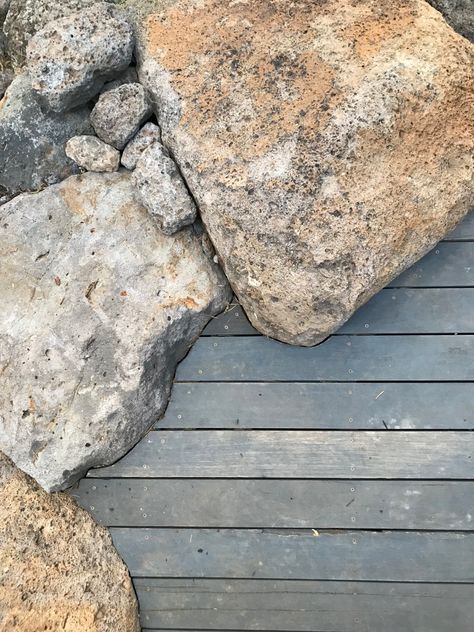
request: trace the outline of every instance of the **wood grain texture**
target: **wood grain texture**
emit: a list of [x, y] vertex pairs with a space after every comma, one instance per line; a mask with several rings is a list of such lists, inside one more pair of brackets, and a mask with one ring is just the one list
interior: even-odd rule
[[251, 429], [380, 429], [474, 429], [474, 386], [470, 383], [354, 383], [350, 384], [328, 383], [216, 383], [196, 383], [176, 383], [173, 388], [170, 403], [163, 419], [156, 422], [155, 429], [193, 429], [218, 428]]
[[472, 530], [474, 526], [474, 501], [472, 497], [472, 484], [468, 482], [398, 481], [265, 480], [151, 479], [147, 480], [125, 479], [83, 479], [72, 493], [81, 505], [92, 514], [95, 520], [107, 526], [157, 527], [294, 528], [339, 529]]
[[176, 381], [337, 381], [348, 382], [371, 381], [474, 381], [474, 335], [450, 336], [440, 335], [382, 336], [332, 336], [324, 344], [311, 348], [293, 347], [262, 337], [219, 337], [199, 338], [185, 360], [177, 368]]
[[136, 578], [135, 583], [142, 609], [141, 616], [142, 626], [170, 629], [264, 630], [306, 632], [324, 631], [331, 632], [468, 632], [474, 619], [474, 586], [446, 584], [407, 584], [385, 583], [300, 581], [177, 579], [146, 579]]
[[285, 531], [188, 529], [148, 529], [110, 528], [114, 544], [134, 577], [176, 577], [297, 579], [383, 581], [472, 582], [474, 578], [472, 562], [474, 555], [474, 534], [410, 532], [370, 532], [366, 531], [320, 532], [316, 535], [312, 530], [296, 532]]
[[[365, 305], [355, 312], [352, 318], [337, 331], [335, 335], [346, 334], [362, 334], [465, 333], [474, 333], [474, 288], [424, 288], [414, 289], [396, 288], [382, 290]], [[213, 335], [222, 336], [259, 335], [257, 331], [251, 326], [241, 306], [234, 301], [225, 312], [212, 319], [203, 332], [204, 336]]]
[[388, 432], [372, 431], [350, 432], [310, 431], [153, 431], [115, 465], [89, 471], [89, 477], [160, 477], [181, 478], [185, 477], [242, 478], [365, 478], [436, 479], [474, 479], [474, 434], [468, 432], [434, 431]]

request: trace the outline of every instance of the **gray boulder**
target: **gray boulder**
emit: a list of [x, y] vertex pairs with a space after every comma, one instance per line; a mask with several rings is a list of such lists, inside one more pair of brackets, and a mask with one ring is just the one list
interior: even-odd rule
[[102, 2], [50, 23], [34, 35], [27, 45], [27, 65], [33, 87], [48, 106], [55, 111], [63, 111], [84, 103], [99, 92], [104, 83], [125, 70], [130, 63], [133, 51], [134, 41], [131, 27], [127, 21], [123, 12], [113, 5]]
[[474, 0], [428, 0], [430, 4], [443, 14], [445, 18], [452, 28], [474, 43]]
[[143, 204], [148, 210], [162, 231], [167, 235], [171, 235], [195, 220], [197, 212], [195, 204], [174, 161], [169, 155], [168, 150], [156, 141], [142, 153], [133, 172], [133, 180], [138, 191]]
[[126, 146], [122, 154], [121, 160], [121, 164], [129, 170], [133, 170], [136, 166], [138, 161], [142, 154], [149, 146], [155, 142], [160, 142], [160, 132], [159, 127], [155, 124], [150, 122], [145, 124]]
[[211, 317], [223, 309], [231, 295], [222, 271], [203, 253], [198, 236], [189, 228], [172, 237], [163, 236], [136, 198], [127, 172], [110, 174], [88, 174], [72, 177], [37, 194], [22, 195], [0, 208], [0, 256], [2, 260], [0, 328], [0, 449], [47, 490], [57, 490], [72, 484], [91, 467], [112, 463], [130, 449], [160, 416], [166, 407], [175, 368]]
[[73, 160], [82, 168], [88, 171], [99, 172], [110, 172], [117, 171], [120, 163], [120, 152], [113, 147], [105, 143], [97, 137], [90, 135], [82, 135], [71, 138], [66, 144], [65, 151], [67, 156]]
[[10, 58], [16, 67], [20, 67], [24, 64], [27, 44], [34, 34], [52, 21], [57, 20], [71, 13], [92, 6], [97, 0], [62, 0], [55, 2], [48, 0], [0, 0], [0, 17], [3, 9], [6, 16], [3, 29], [5, 34], [6, 48]]
[[69, 137], [92, 131], [88, 121], [89, 109], [83, 108], [60, 115], [45, 111], [40, 104], [28, 78], [24, 75], [15, 79], [6, 92], [0, 111], [0, 197], [9, 198], [20, 192], [40, 189], [46, 185], [55, 183], [78, 171], [77, 165], [65, 155], [64, 146]]
[[119, 149], [123, 149], [127, 143], [137, 132], [142, 124], [151, 114], [152, 110], [144, 88], [140, 83], [125, 83], [101, 94], [98, 101], [92, 111], [90, 119], [96, 133], [103, 141]]

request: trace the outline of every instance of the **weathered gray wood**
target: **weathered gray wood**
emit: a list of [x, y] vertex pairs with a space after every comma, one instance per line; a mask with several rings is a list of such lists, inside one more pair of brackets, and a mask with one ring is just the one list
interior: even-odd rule
[[[420, 288], [414, 289], [396, 288], [382, 290], [365, 305], [358, 310], [353, 316], [336, 334], [373, 334], [388, 333], [392, 334], [419, 333], [474, 333], [474, 288]], [[204, 335], [258, 335], [257, 331], [251, 326], [241, 306], [233, 302], [225, 312], [211, 320], [204, 331]]]
[[357, 481], [352, 480], [340, 481], [277, 480], [139, 479], [83, 479], [72, 494], [85, 509], [89, 510], [95, 520], [108, 526], [159, 527], [305, 528], [330, 529], [357, 528], [368, 529], [469, 530], [474, 529], [474, 502], [471, 482]]
[[449, 234], [446, 238], [446, 240], [474, 240], [474, 210], [472, 210], [463, 221], [456, 227], [454, 231]]
[[90, 471], [90, 477], [155, 477], [184, 478], [188, 477], [243, 478], [370, 478], [431, 479], [474, 479], [474, 434], [469, 432], [434, 431], [384, 432], [378, 431], [342, 432], [324, 431], [153, 431], [115, 465]]
[[136, 578], [135, 583], [142, 610], [141, 615], [142, 624], [147, 627], [218, 630], [264, 630], [306, 632], [324, 631], [357, 632], [469, 632], [474, 618], [474, 586], [447, 584], [408, 584], [386, 583], [263, 580], [149, 579]]
[[472, 287], [474, 280], [474, 246], [472, 242], [442, 242], [422, 259], [392, 282], [388, 287], [444, 287], [461, 286]]
[[470, 383], [358, 383], [349, 384], [329, 383], [202, 383], [176, 383], [173, 388], [169, 405], [164, 417], [155, 424], [158, 429], [232, 428], [249, 429], [387, 429], [474, 429], [474, 386]]
[[463, 381], [474, 380], [474, 335], [449, 336], [445, 335], [416, 335], [344, 336], [332, 336], [322, 345], [311, 348], [294, 347], [262, 337], [218, 337], [200, 338], [184, 361], [179, 365], [176, 376], [177, 381], [340, 381], [344, 382], [363, 381]]
[[110, 528], [114, 543], [133, 577], [191, 577], [343, 580], [386, 581], [414, 581], [473, 582], [474, 534], [414, 532], [314, 532], [310, 529], [297, 532], [282, 531], [189, 529], [148, 529]]

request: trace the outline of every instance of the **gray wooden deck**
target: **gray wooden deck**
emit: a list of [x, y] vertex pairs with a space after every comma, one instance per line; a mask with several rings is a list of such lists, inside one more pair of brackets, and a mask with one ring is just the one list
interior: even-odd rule
[[116, 546], [129, 567], [139, 597], [143, 630], [150, 631], [385, 632], [471, 632], [474, 628], [474, 303], [474, 218], [474, 213], [444, 242], [365, 306], [334, 337], [315, 349], [292, 348], [257, 335], [237, 305], [211, 323], [177, 371], [176, 382], [165, 418], [125, 457], [115, 465], [91, 472], [72, 492], [97, 520], [110, 527]]

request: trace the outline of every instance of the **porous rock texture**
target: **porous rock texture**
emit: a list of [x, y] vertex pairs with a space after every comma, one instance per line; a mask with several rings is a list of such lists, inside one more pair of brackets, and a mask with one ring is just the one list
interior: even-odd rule
[[101, 172], [110, 172], [117, 171], [120, 163], [120, 152], [93, 135], [82, 135], [71, 138], [66, 144], [65, 149], [66, 155], [76, 162], [78, 165], [88, 171]]
[[176, 164], [169, 155], [168, 150], [159, 143], [155, 142], [145, 149], [138, 160], [133, 175], [133, 180], [143, 204], [148, 210], [161, 230], [166, 234], [171, 235], [187, 225], [191, 224], [196, 218], [197, 210], [194, 202], [191, 198]]
[[114, 548], [111, 538], [105, 528], [98, 526], [87, 513], [65, 494], [50, 495], [40, 489], [32, 479], [13, 466], [10, 460], [0, 453], [0, 632], [139, 632], [136, 597], [127, 570]]
[[129, 170], [133, 170], [142, 154], [149, 146], [155, 142], [160, 142], [161, 138], [159, 127], [153, 123], [150, 122], [145, 124], [139, 131], [130, 141], [125, 148], [121, 157], [121, 164]]
[[59, 115], [44, 109], [39, 102], [27, 75], [21, 75], [13, 81], [0, 103], [0, 198], [8, 199], [20, 192], [40, 189], [46, 185], [55, 183], [79, 171], [74, 162], [66, 156], [64, 148], [66, 141], [72, 136], [92, 132], [89, 122], [90, 109], [85, 107]]
[[447, 21], [454, 29], [472, 42], [474, 42], [474, 0], [428, 0], [433, 6], [443, 14]]
[[142, 124], [151, 114], [152, 110], [143, 86], [139, 83], [125, 83], [115, 88], [108, 90], [100, 96], [92, 111], [90, 119], [96, 133], [103, 141], [121, 150], [137, 132]]
[[474, 47], [449, 27], [440, 13], [423, 0], [294, 0], [264, 0], [252, 3], [223, 0], [165, 2], [165, 8], [138, 21], [138, 55], [141, 81], [152, 93], [164, 143], [172, 152], [194, 197], [226, 273], [253, 325], [265, 334], [292, 344], [314, 345], [336, 330], [359, 306], [430, 249], [461, 220], [474, 200], [473, 173], [474, 123]]
[[4, 4], [7, 9], [3, 29], [8, 53], [15, 67], [21, 67], [24, 63], [27, 44], [34, 34], [51, 22], [84, 8], [91, 7], [98, 0], [62, 0], [58, 1], [42, 0], [0, 0], [0, 8]]
[[126, 69], [130, 63], [133, 51], [134, 41], [132, 29], [125, 16], [124, 12], [112, 4], [101, 2], [50, 23], [34, 35], [27, 45], [27, 66], [33, 86], [48, 107], [55, 111], [64, 111], [84, 103], [99, 92], [104, 83]]
[[22, 195], [0, 207], [0, 256], [2, 260], [0, 330], [0, 449], [50, 492], [70, 485], [91, 467], [111, 463], [131, 448], [159, 417], [166, 405], [175, 368], [211, 317], [226, 307], [230, 291], [220, 269], [203, 254], [199, 237], [189, 228], [170, 238], [161, 234], [147, 211], [136, 200], [128, 172], [110, 174], [87, 174], [70, 178], [38, 194]]

